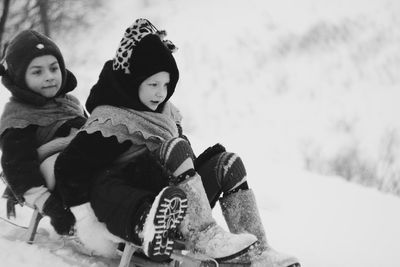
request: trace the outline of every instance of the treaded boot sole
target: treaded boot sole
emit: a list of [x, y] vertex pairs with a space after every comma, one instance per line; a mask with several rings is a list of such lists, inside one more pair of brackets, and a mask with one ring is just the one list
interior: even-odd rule
[[180, 189], [176, 187], [169, 187], [165, 189], [160, 198], [153, 222], [154, 222], [155, 231], [153, 239], [149, 244], [147, 255], [153, 260], [159, 262], [168, 260], [173, 250], [175, 233], [178, 227], [186, 215], [187, 205], [187, 201], [186, 194]]

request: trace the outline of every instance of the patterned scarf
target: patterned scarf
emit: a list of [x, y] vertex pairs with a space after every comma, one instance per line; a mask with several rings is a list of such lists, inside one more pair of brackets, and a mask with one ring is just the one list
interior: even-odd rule
[[39, 144], [45, 143], [51, 140], [58, 128], [68, 120], [79, 116], [84, 117], [84, 111], [77, 98], [71, 95], [66, 94], [50, 100], [43, 106], [37, 106], [21, 102], [12, 96], [9, 101], [5, 106], [0, 121], [0, 135], [4, 133], [4, 131], [10, 128], [25, 128], [30, 125], [38, 125], [40, 127], [37, 133]]
[[179, 135], [177, 125], [181, 123], [182, 118], [177, 108], [169, 102], [166, 102], [162, 113], [142, 111], [138, 111], [126, 108], [120, 108], [105, 105], [96, 107], [89, 118], [86, 124], [80, 131], [84, 131], [91, 134], [99, 130], [104, 137], [108, 137], [115, 136], [120, 143], [129, 140], [133, 144], [130, 149], [119, 158], [118, 162], [127, 160], [141, 153], [146, 149], [153, 151], [158, 148], [163, 141], [168, 140]]

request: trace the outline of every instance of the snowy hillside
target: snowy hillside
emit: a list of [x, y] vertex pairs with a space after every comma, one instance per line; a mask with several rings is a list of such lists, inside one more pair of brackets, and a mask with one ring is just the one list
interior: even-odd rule
[[[270, 243], [277, 249], [297, 256], [305, 267], [375, 267], [379, 266], [392, 267], [398, 267], [398, 257], [400, 233], [400, 217], [397, 212], [400, 208], [400, 199], [349, 183], [335, 177], [327, 177], [315, 175], [295, 169], [288, 171], [286, 166], [275, 166], [266, 171], [257, 163], [248, 165], [250, 170], [249, 175], [253, 186]], [[40, 232], [51, 236], [46, 238], [39, 236], [39, 242], [56, 242], [33, 245], [28, 245], [21, 242], [12, 242], [3, 237], [0, 238], [0, 258], [3, 266], [18, 267], [88, 266], [93, 267], [104, 267], [103, 263], [92, 261], [77, 254], [71, 254], [71, 249], [62, 246], [46, 220], [40, 224]], [[5, 222], [0, 221], [0, 228], [1, 236], [14, 236], [21, 231]], [[29, 210], [18, 210], [19, 216], [17, 223], [28, 225]], [[214, 212], [216, 218], [223, 225], [223, 219], [218, 207]], [[52, 246], [54, 251], [38, 248]], [[1, 208], [5, 205], [4, 201], [0, 201]], [[5, 216], [3, 207], [0, 216]], [[76, 264], [83, 259], [83, 264]], [[249, 159], [258, 162], [256, 158]]]
[[[197, 153], [216, 142], [221, 142], [230, 150], [239, 153], [247, 167], [250, 185], [254, 189], [271, 245], [277, 249], [297, 256], [305, 267], [352, 267], [399, 266], [397, 261], [400, 248], [400, 198], [393, 195], [400, 192], [400, 108], [398, 102], [400, 98], [400, 2], [396, 0], [253, 0], [243, 1], [223, 0], [217, 1], [173, 0], [163, 1], [149, 0], [135, 1], [111, 1], [94, 28], [83, 32], [71, 32], [71, 36], [61, 36], [56, 39], [65, 55], [67, 65], [78, 77], [79, 87], [75, 94], [84, 102], [105, 61], [113, 56], [123, 32], [136, 18], [146, 17], [161, 29], [167, 29], [168, 36], [179, 48], [176, 56], [181, 76], [176, 92], [172, 99], [184, 114], [184, 128]], [[28, 266], [75, 266], [42, 249], [0, 238], [0, 258], [3, 266], [25, 266], [30, 258], [35, 258]], [[11, 235], [15, 228], [4, 222], [0, 222], [0, 235]], [[343, 177], [395, 193], [390, 194], [345, 181]], [[26, 225], [29, 218], [29, 211], [21, 210], [17, 223]], [[41, 226], [50, 236], [46, 240], [57, 238], [46, 221]], [[6, 90], [0, 90], [0, 108], [8, 97]], [[5, 211], [4, 201], [0, 201], [0, 213], [3, 218]], [[69, 255], [68, 249], [62, 248], [55, 253]], [[218, 209], [214, 211], [221, 224], [223, 220]], [[97, 266], [90, 261], [86, 266]]]

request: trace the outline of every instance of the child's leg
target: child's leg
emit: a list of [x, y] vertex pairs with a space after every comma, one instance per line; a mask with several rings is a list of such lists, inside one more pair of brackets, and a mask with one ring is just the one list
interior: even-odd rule
[[178, 137], [169, 140], [163, 143], [154, 153], [156, 158], [165, 169], [171, 173], [173, 177], [183, 180], [185, 175], [188, 173], [186, 172], [194, 171], [194, 164], [193, 162], [194, 158], [194, 154], [190, 145], [185, 139]]
[[[294, 257], [283, 254], [276, 251], [271, 248], [268, 243], [253, 191], [249, 189], [246, 179], [246, 171], [243, 163], [239, 156], [233, 153], [225, 152], [221, 152], [213, 155], [207, 159], [202, 158], [202, 163], [197, 165], [197, 170], [201, 176], [210, 204], [213, 207], [219, 199], [222, 212], [227, 224], [231, 232], [236, 234], [245, 233], [250, 233], [255, 235], [258, 240], [258, 245], [256, 249], [233, 260], [233, 262], [240, 263], [248, 263], [255, 254], [263, 254], [258, 257], [257, 264], [284, 267], [298, 267], [298, 260]], [[219, 198], [222, 192], [224, 197]]]
[[197, 253], [201, 253], [213, 258], [221, 260], [233, 257], [245, 252], [256, 240], [255, 236], [248, 234], [231, 234], [218, 225], [212, 216], [212, 212], [200, 177], [194, 169], [193, 157], [193, 152], [188, 142], [181, 138], [175, 138], [162, 144], [161, 148], [156, 152], [161, 164], [168, 170], [173, 172], [172, 183], [176, 184], [186, 193], [188, 200], [188, 207], [186, 216], [179, 228], [186, 242], [187, 248], [193, 252]]
[[246, 170], [241, 159], [237, 154], [228, 152], [221, 152], [212, 156], [208, 159], [203, 161], [201, 165], [197, 166], [197, 170], [200, 175], [211, 206], [214, 207], [222, 192], [226, 195], [241, 189], [248, 189], [246, 174]]
[[146, 206], [144, 203], [150, 203], [156, 194], [147, 190], [137, 188], [133, 187], [125, 177], [121, 169], [117, 170], [108, 170], [101, 174], [95, 179], [91, 194], [91, 204], [96, 215], [100, 222], [104, 222], [111, 233], [120, 237], [128, 241], [133, 241], [134, 226], [134, 222], [140, 215]]
[[[138, 187], [134, 187], [133, 183], [131, 174], [142, 175], [134, 179], [147, 180], [146, 172], [134, 173], [136, 163], [131, 163], [129, 167], [113, 170], [109, 170], [105, 172], [97, 178], [91, 194], [91, 203], [96, 215], [100, 221], [105, 223], [110, 232], [125, 240], [133, 243], [142, 247], [144, 253], [155, 261], [162, 261], [168, 259], [172, 251], [174, 241], [172, 238], [172, 234], [183, 219], [187, 208], [187, 202], [185, 193], [178, 188], [171, 186], [165, 187], [157, 192], [151, 191]], [[154, 187], [158, 190], [159, 184]]]
[[70, 234], [75, 223], [75, 219], [73, 215], [69, 209], [65, 209], [62, 204], [61, 199], [54, 193], [50, 193], [48, 189], [44, 186], [32, 188], [25, 192], [23, 196], [28, 206], [38, 209], [42, 213], [50, 217], [50, 222], [58, 234], [62, 235], [66, 235]]
[[55, 162], [57, 158], [60, 153], [70, 142], [75, 135], [70, 135], [66, 137], [58, 138], [54, 139], [49, 142], [44, 144], [37, 149], [38, 157], [40, 164], [40, 170], [42, 174], [45, 179], [47, 188], [50, 190], [54, 190], [55, 186], [55, 181], [54, 168]]
[[60, 153], [56, 153], [42, 161], [42, 162], [40, 165], [40, 170], [46, 182], [46, 187], [50, 190], [54, 190], [56, 181], [55, 182], [54, 168], [55, 162], [59, 154]]

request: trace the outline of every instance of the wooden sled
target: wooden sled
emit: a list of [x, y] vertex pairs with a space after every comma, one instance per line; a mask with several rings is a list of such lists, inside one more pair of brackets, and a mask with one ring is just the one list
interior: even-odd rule
[[[250, 266], [248, 265], [241, 265], [230, 263], [219, 263], [212, 259], [196, 257], [186, 254], [184, 250], [174, 250], [170, 257], [172, 261], [160, 263], [152, 261], [151, 260], [140, 255], [134, 253], [140, 248], [126, 241], [122, 254], [119, 265], [119, 267], [235, 267]], [[29, 226], [26, 232], [26, 242], [32, 244], [34, 241], [38, 225], [43, 216], [37, 209], [34, 209], [30, 222]]]
[[[132, 243], [126, 242], [122, 252], [121, 259], [119, 263], [119, 267], [238, 267], [249, 266], [249, 265], [226, 263], [219, 263], [213, 259], [196, 256], [186, 253], [188, 251], [182, 250], [174, 250], [170, 257], [172, 261], [160, 263], [149, 260], [151, 259], [146, 258], [139, 253], [135, 253], [140, 249]], [[26, 204], [22, 199], [17, 198], [15, 194], [12, 200], [8, 199], [13, 205], [18, 204], [21, 206], [27, 206], [33, 209], [33, 211], [26, 234], [24, 236], [23, 241], [33, 245], [40, 220], [44, 217], [39, 211], [39, 210]], [[6, 181], [2, 172], [1, 171], [0, 177], [8, 187], [7, 181]], [[9, 193], [13, 193], [10, 189]]]

